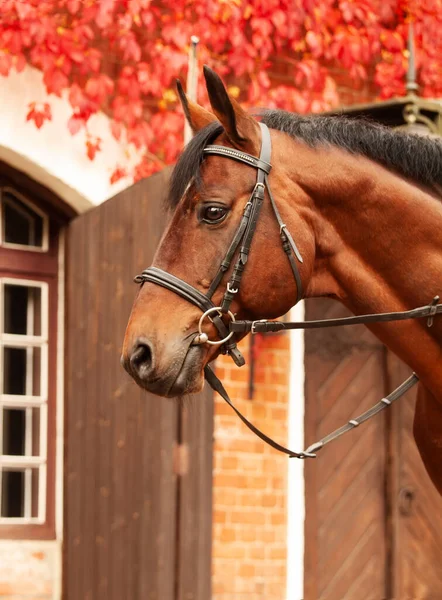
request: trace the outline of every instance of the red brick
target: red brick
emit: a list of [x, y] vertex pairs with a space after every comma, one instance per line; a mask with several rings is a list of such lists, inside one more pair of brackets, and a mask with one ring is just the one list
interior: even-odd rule
[[263, 525], [266, 520], [265, 514], [261, 511], [252, 511], [249, 509], [244, 511], [232, 511], [230, 517], [232, 523], [245, 523], [250, 524]]
[[248, 563], [244, 563], [240, 565], [239, 571], [239, 575], [242, 577], [250, 578], [255, 577], [256, 573], [256, 569], [254, 564]]
[[225, 510], [215, 510], [213, 513], [213, 519], [215, 523], [225, 523], [227, 518], [227, 514]]
[[278, 559], [285, 560], [287, 556], [287, 551], [286, 547], [281, 547], [271, 548], [271, 546], [268, 550], [267, 557], [271, 559]]
[[213, 549], [213, 556], [216, 558], [244, 559], [246, 555], [246, 547], [241, 545], [241, 546], [230, 544], [216, 544], [215, 542]]
[[215, 487], [223, 487], [242, 488], [246, 486], [248, 478], [243, 475], [237, 474], [224, 473], [220, 474], [215, 474], [213, 483]]
[[221, 530], [220, 536], [219, 534], [218, 539], [222, 542], [231, 542], [236, 541], [237, 537], [237, 534], [235, 529], [226, 527]]

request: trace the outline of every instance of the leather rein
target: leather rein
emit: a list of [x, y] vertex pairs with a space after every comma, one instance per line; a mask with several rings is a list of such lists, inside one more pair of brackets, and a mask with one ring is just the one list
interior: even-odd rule
[[[266, 192], [279, 227], [281, 244], [288, 258], [297, 286], [297, 304], [304, 294], [297, 262], [302, 263], [303, 259], [295, 242], [282, 219], [273, 197], [268, 179], [271, 168], [271, 140], [269, 130], [265, 124], [259, 122], [262, 137], [261, 150], [259, 158], [239, 150], [217, 145], [209, 145], [204, 150], [204, 155], [217, 155], [241, 162], [257, 170], [257, 180], [250, 197], [244, 208], [240, 223], [217, 272], [206, 294], [179, 278], [156, 267], [150, 267], [134, 278], [135, 283], [150, 282], [170, 290], [196, 306], [203, 312], [198, 325], [198, 333], [191, 344], [208, 344], [221, 346], [221, 352], [230, 355], [237, 366], [243, 366], [245, 361], [234, 339], [234, 333], [260, 333], [296, 329], [309, 329], [423, 318], [427, 318], [427, 326], [431, 327], [434, 315], [442, 313], [442, 306], [437, 295], [429, 305], [406, 311], [365, 315], [335, 319], [295, 322], [260, 320], [237, 320], [230, 310], [231, 303], [239, 292], [243, 273], [247, 263], [251, 245]], [[279, 444], [256, 427], [234, 406], [221, 382], [207, 364], [204, 370], [206, 381], [231, 407], [247, 427], [268, 445], [292, 458], [314, 458], [319, 449], [372, 417], [401, 397], [420, 380], [415, 372], [392, 392], [367, 411], [353, 419], [301, 452], [295, 452]], [[215, 307], [212, 298], [232, 264], [237, 252], [238, 255], [220, 305]], [[206, 317], [212, 322], [220, 335], [220, 340], [210, 340], [202, 328]], [[227, 326], [222, 317], [227, 316], [231, 319]]]

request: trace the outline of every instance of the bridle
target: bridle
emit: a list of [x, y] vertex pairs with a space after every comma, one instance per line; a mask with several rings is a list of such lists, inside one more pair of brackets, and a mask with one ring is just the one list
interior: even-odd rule
[[[244, 208], [240, 223], [214, 278], [205, 294], [184, 281], [167, 272], [155, 267], [148, 268], [135, 278], [136, 283], [151, 282], [173, 291], [202, 310], [203, 314], [199, 322], [199, 332], [193, 343], [198, 344], [206, 343], [223, 346], [223, 351], [231, 356], [237, 366], [243, 366], [245, 361], [233, 339], [233, 335], [222, 319], [222, 315], [228, 315], [233, 324], [235, 317], [230, 310], [231, 303], [240, 290], [242, 276], [247, 263], [251, 245], [267, 189], [273, 211], [278, 223], [282, 245], [289, 259], [297, 287], [297, 303], [302, 297], [302, 284], [300, 274], [294, 256], [302, 264], [303, 259], [294, 241], [282, 219], [273, 197], [268, 181], [268, 174], [270, 173], [271, 141], [269, 130], [265, 124], [260, 123], [262, 139], [260, 157], [257, 158], [245, 152], [218, 145], [209, 145], [204, 150], [204, 155], [218, 155], [244, 163], [257, 170], [257, 179], [251, 195]], [[231, 265], [239, 248], [239, 253], [229, 280], [220, 306], [215, 306], [212, 301], [213, 296]], [[213, 322], [221, 338], [220, 340], [209, 340], [207, 334], [202, 331], [202, 324], [207, 317]]]
[[[367, 315], [337, 319], [296, 322], [286, 322], [262, 320], [254, 321], [237, 321], [230, 309], [234, 297], [239, 293], [243, 274], [247, 263], [251, 245], [266, 192], [279, 227], [281, 243], [289, 261], [297, 287], [296, 304], [303, 296], [302, 282], [297, 263], [302, 263], [303, 259], [295, 242], [282, 219], [273, 197], [268, 179], [271, 168], [271, 140], [269, 130], [265, 124], [259, 123], [262, 139], [259, 159], [243, 151], [219, 145], [208, 145], [204, 150], [204, 155], [217, 155], [241, 162], [257, 170], [257, 179], [251, 195], [244, 208], [240, 223], [214, 278], [206, 294], [179, 278], [157, 267], [150, 267], [134, 278], [135, 283], [151, 282], [172, 291], [199, 308], [203, 313], [199, 321], [197, 334], [192, 344], [209, 344], [221, 346], [221, 351], [230, 355], [237, 366], [243, 366], [245, 361], [234, 339], [234, 334], [239, 332], [246, 333], [272, 332], [291, 329], [304, 329], [421, 318], [426, 317], [428, 327], [432, 325], [434, 315], [442, 312], [438, 296], [428, 305], [408, 311]], [[231, 407], [243, 422], [260, 438], [275, 449], [292, 457], [303, 458], [315, 457], [318, 450], [328, 443], [367, 420], [394, 402], [420, 380], [415, 372], [396, 389], [370, 409], [312, 445], [302, 452], [295, 452], [279, 444], [254, 426], [233, 404], [222, 384], [207, 364], [204, 370], [206, 381]], [[220, 305], [215, 307], [212, 298], [230, 267], [238, 251], [238, 255]], [[206, 317], [213, 323], [221, 339], [211, 341], [202, 328]], [[222, 318], [227, 315], [231, 322], [227, 325]]]

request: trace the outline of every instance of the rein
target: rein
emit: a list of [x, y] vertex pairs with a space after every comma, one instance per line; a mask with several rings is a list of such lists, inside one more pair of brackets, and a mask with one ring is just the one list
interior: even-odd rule
[[[434, 315], [442, 313], [442, 305], [438, 304], [439, 296], [435, 297], [431, 303], [425, 306], [406, 311], [364, 315], [344, 318], [297, 322], [287, 322], [264, 320], [237, 320], [230, 310], [231, 303], [240, 290], [242, 277], [248, 258], [253, 237], [264, 200], [266, 190], [279, 228], [281, 243], [289, 261], [297, 287], [296, 305], [303, 296], [302, 283], [297, 263], [302, 263], [303, 259], [295, 242], [282, 219], [272, 194], [268, 179], [271, 168], [271, 143], [270, 132], [265, 124], [259, 122], [262, 137], [260, 158], [238, 150], [218, 145], [209, 145], [204, 150], [204, 154], [221, 156], [241, 162], [257, 170], [257, 180], [250, 197], [244, 208], [241, 221], [206, 295], [175, 275], [151, 266], [133, 279], [137, 283], [150, 282], [172, 291], [199, 308], [203, 312], [198, 325], [198, 332], [193, 341], [193, 345], [208, 344], [221, 346], [221, 352], [230, 355], [237, 366], [243, 366], [245, 361], [233, 338], [235, 333], [259, 333], [298, 329], [310, 329], [423, 318], [427, 317], [427, 326], [432, 327]], [[263, 441], [275, 449], [292, 457], [303, 459], [316, 457], [316, 452], [329, 443], [377, 414], [402, 396], [420, 380], [415, 372], [391, 393], [358, 417], [353, 419], [301, 452], [295, 452], [279, 444], [257, 428], [235, 407], [221, 382], [207, 364], [204, 371], [206, 381], [231, 407], [246, 426]], [[211, 299], [230, 267], [237, 252], [238, 256], [219, 307]], [[213, 323], [221, 339], [212, 341], [202, 329], [206, 317]], [[222, 316], [227, 316], [231, 319], [227, 326]]]

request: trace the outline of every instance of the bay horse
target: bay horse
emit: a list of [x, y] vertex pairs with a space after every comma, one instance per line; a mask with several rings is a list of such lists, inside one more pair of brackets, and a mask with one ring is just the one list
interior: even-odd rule
[[[286, 313], [301, 298], [328, 296], [337, 299], [356, 315], [402, 311], [424, 304], [442, 292], [442, 145], [441, 141], [393, 130], [364, 121], [328, 116], [301, 116], [278, 110], [264, 110], [256, 119], [230, 96], [218, 74], [204, 66], [204, 74], [212, 112], [189, 100], [178, 83], [180, 100], [194, 136], [184, 150], [173, 171], [168, 202], [174, 213], [155, 254], [153, 266], [137, 279], [142, 283], [134, 303], [123, 342], [122, 363], [139, 386], [155, 394], [172, 397], [200, 391], [204, 383], [204, 373], [222, 349], [230, 353], [238, 365], [243, 362], [234, 342], [245, 333], [232, 337], [226, 324], [229, 319], [274, 319]], [[373, 323], [367, 325], [380, 340], [415, 371], [420, 380], [414, 420], [414, 436], [423, 461], [434, 484], [442, 495], [442, 320], [436, 317], [431, 328], [421, 320]]]

